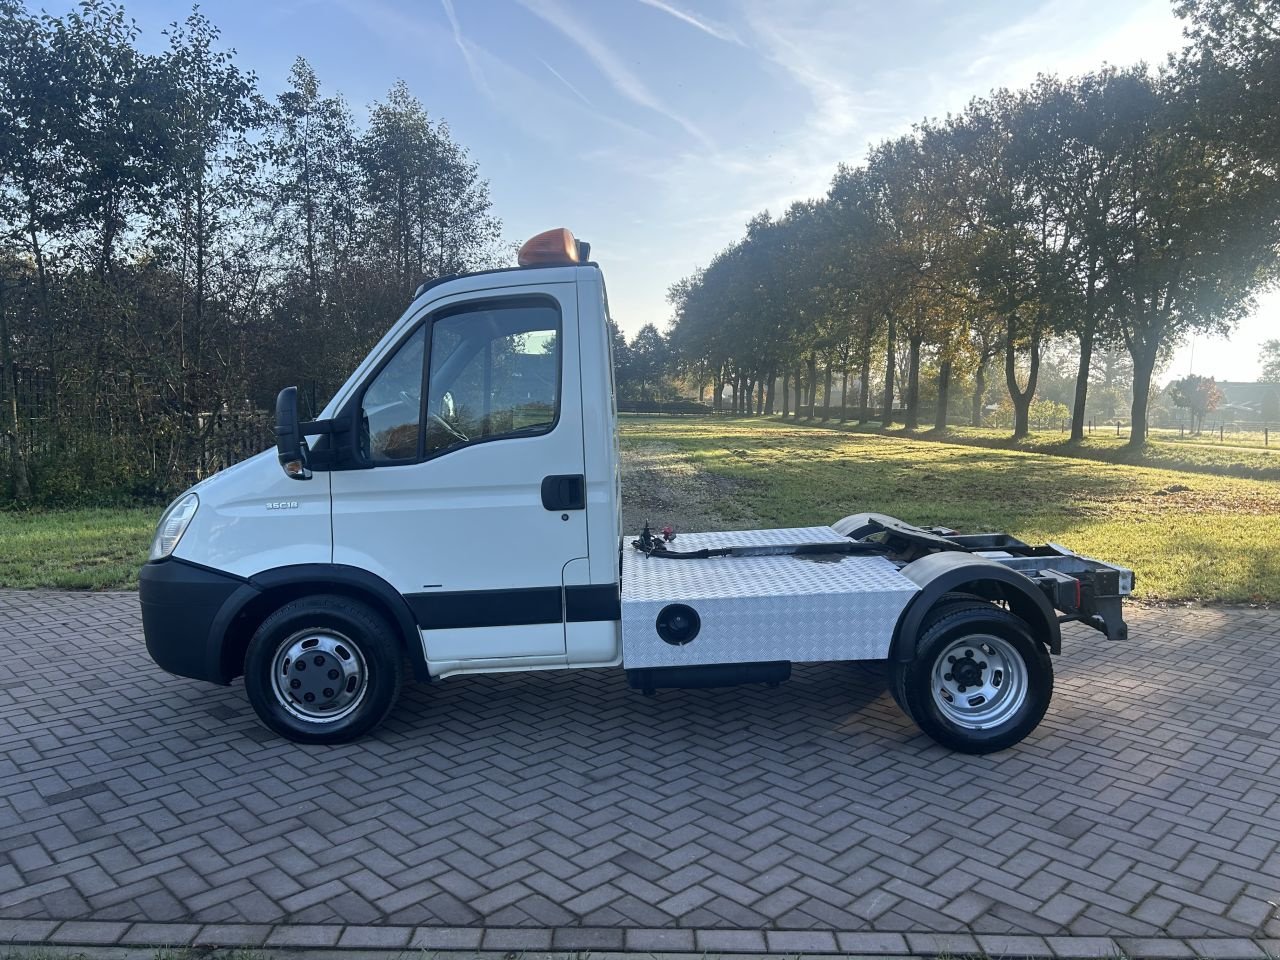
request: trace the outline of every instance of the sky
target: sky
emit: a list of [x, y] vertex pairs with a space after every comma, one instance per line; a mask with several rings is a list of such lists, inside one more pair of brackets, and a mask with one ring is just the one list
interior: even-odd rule
[[[590, 243], [605, 272], [613, 315], [629, 334], [651, 321], [663, 329], [670, 317], [667, 289], [742, 234], [747, 220], [762, 209], [780, 213], [793, 201], [824, 194], [838, 163], [860, 163], [872, 143], [905, 131], [920, 118], [942, 116], [996, 87], [1026, 85], [1040, 72], [1071, 75], [1109, 63], [1160, 62], [1183, 41], [1171, 0], [899, 0], [358, 0], [209, 0], [201, 6], [268, 95], [282, 90], [295, 57], [307, 57], [327, 92], [340, 91], [360, 116], [402, 78], [436, 119], [443, 119], [478, 163], [508, 240], [517, 243], [542, 230], [563, 225]], [[1165, 377], [1193, 371], [1232, 381], [1257, 377], [1259, 342], [1280, 335], [1280, 292], [1266, 296], [1228, 342], [1202, 337], [1178, 350]], [[143, 46], [160, 46], [163, 25], [184, 15], [187, 4], [158, 0], [124, 0], [143, 33]]]

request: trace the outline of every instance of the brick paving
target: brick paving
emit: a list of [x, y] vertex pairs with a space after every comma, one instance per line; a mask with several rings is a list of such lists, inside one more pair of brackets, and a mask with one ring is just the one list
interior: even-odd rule
[[385, 727], [365, 742], [333, 748], [292, 746], [257, 726], [239, 683], [227, 689], [167, 676], [145, 657], [135, 594], [0, 593], [0, 939], [95, 944], [158, 942], [507, 950], [613, 950], [1015, 954], [1071, 956], [1264, 956], [1280, 939], [1280, 619], [1274, 612], [1225, 608], [1131, 609], [1132, 640], [1112, 645], [1080, 626], [1067, 629], [1053, 707], [1038, 731], [1019, 748], [983, 759], [950, 754], [918, 734], [892, 703], [878, 665], [805, 665], [782, 687], [634, 694], [617, 671], [501, 675], [410, 687]]

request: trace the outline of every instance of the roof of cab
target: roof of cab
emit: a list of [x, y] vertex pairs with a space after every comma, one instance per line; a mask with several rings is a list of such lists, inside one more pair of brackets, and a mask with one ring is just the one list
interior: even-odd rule
[[416, 290], [409, 306], [416, 304], [424, 295], [447, 285], [454, 286], [448, 293], [460, 293], [486, 289], [514, 287], [543, 283], [572, 282], [577, 276], [576, 271], [586, 268], [600, 269], [598, 263], [592, 262], [570, 265], [516, 267], [500, 268], [446, 276], [424, 282]]

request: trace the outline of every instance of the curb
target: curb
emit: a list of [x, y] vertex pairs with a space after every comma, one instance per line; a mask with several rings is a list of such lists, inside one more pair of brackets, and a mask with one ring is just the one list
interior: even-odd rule
[[1138, 960], [1272, 960], [1280, 957], [1280, 938], [1157, 938], [850, 931], [560, 927], [531, 928], [286, 924], [220, 924], [0, 919], [0, 944], [10, 947], [95, 947], [90, 956], [113, 957], [136, 955], [144, 948], [261, 948], [322, 956], [367, 954], [371, 957], [422, 951], [476, 954], [534, 953], [555, 957], [589, 952], [594, 960], [635, 953], [660, 953], [675, 960], [721, 954], [830, 955], [871, 957], [954, 956], [1019, 957], [1031, 960], [1094, 960], [1123, 957]]

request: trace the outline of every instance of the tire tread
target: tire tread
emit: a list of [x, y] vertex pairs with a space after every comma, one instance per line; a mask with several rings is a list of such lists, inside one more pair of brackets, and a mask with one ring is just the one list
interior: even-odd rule
[[[1008, 748], [1021, 741], [1037, 726], [1047, 710], [1053, 691], [1052, 664], [1045, 644], [1035, 639], [1025, 621], [1007, 610], [985, 601], [962, 595], [951, 600], [947, 594], [923, 622], [916, 660], [892, 665], [890, 682], [892, 695], [921, 730], [941, 745], [963, 753], [984, 754]], [[965, 731], [944, 719], [933, 704], [929, 675], [932, 664], [931, 649], [957, 625], [976, 620], [999, 624], [997, 628], [1021, 637], [1030, 653], [1031, 661], [1025, 661], [1028, 673], [1028, 706], [1009, 722], [989, 731]]]
[[[361, 600], [339, 594], [312, 594], [289, 601], [264, 619], [252, 637], [246, 651], [244, 668], [246, 692], [259, 719], [272, 731], [297, 743], [334, 744], [358, 739], [382, 724], [397, 702], [405, 677], [405, 653], [393, 626], [381, 612]], [[292, 619], [314, 617], [323, 619], [326, 615], [346, 624], [355, 625], [363, 636], [350, 638], [361, 645], [371, 673], [370, 683], [381, 682], [383, 686], [366, 694], [366, 703], [350, 716], [328, 728], [318, 725], [311, 727], [284, 712], [267, 690], [269, 683], [256, 674], [265, 667], [269, 671], [271, 636]]]

